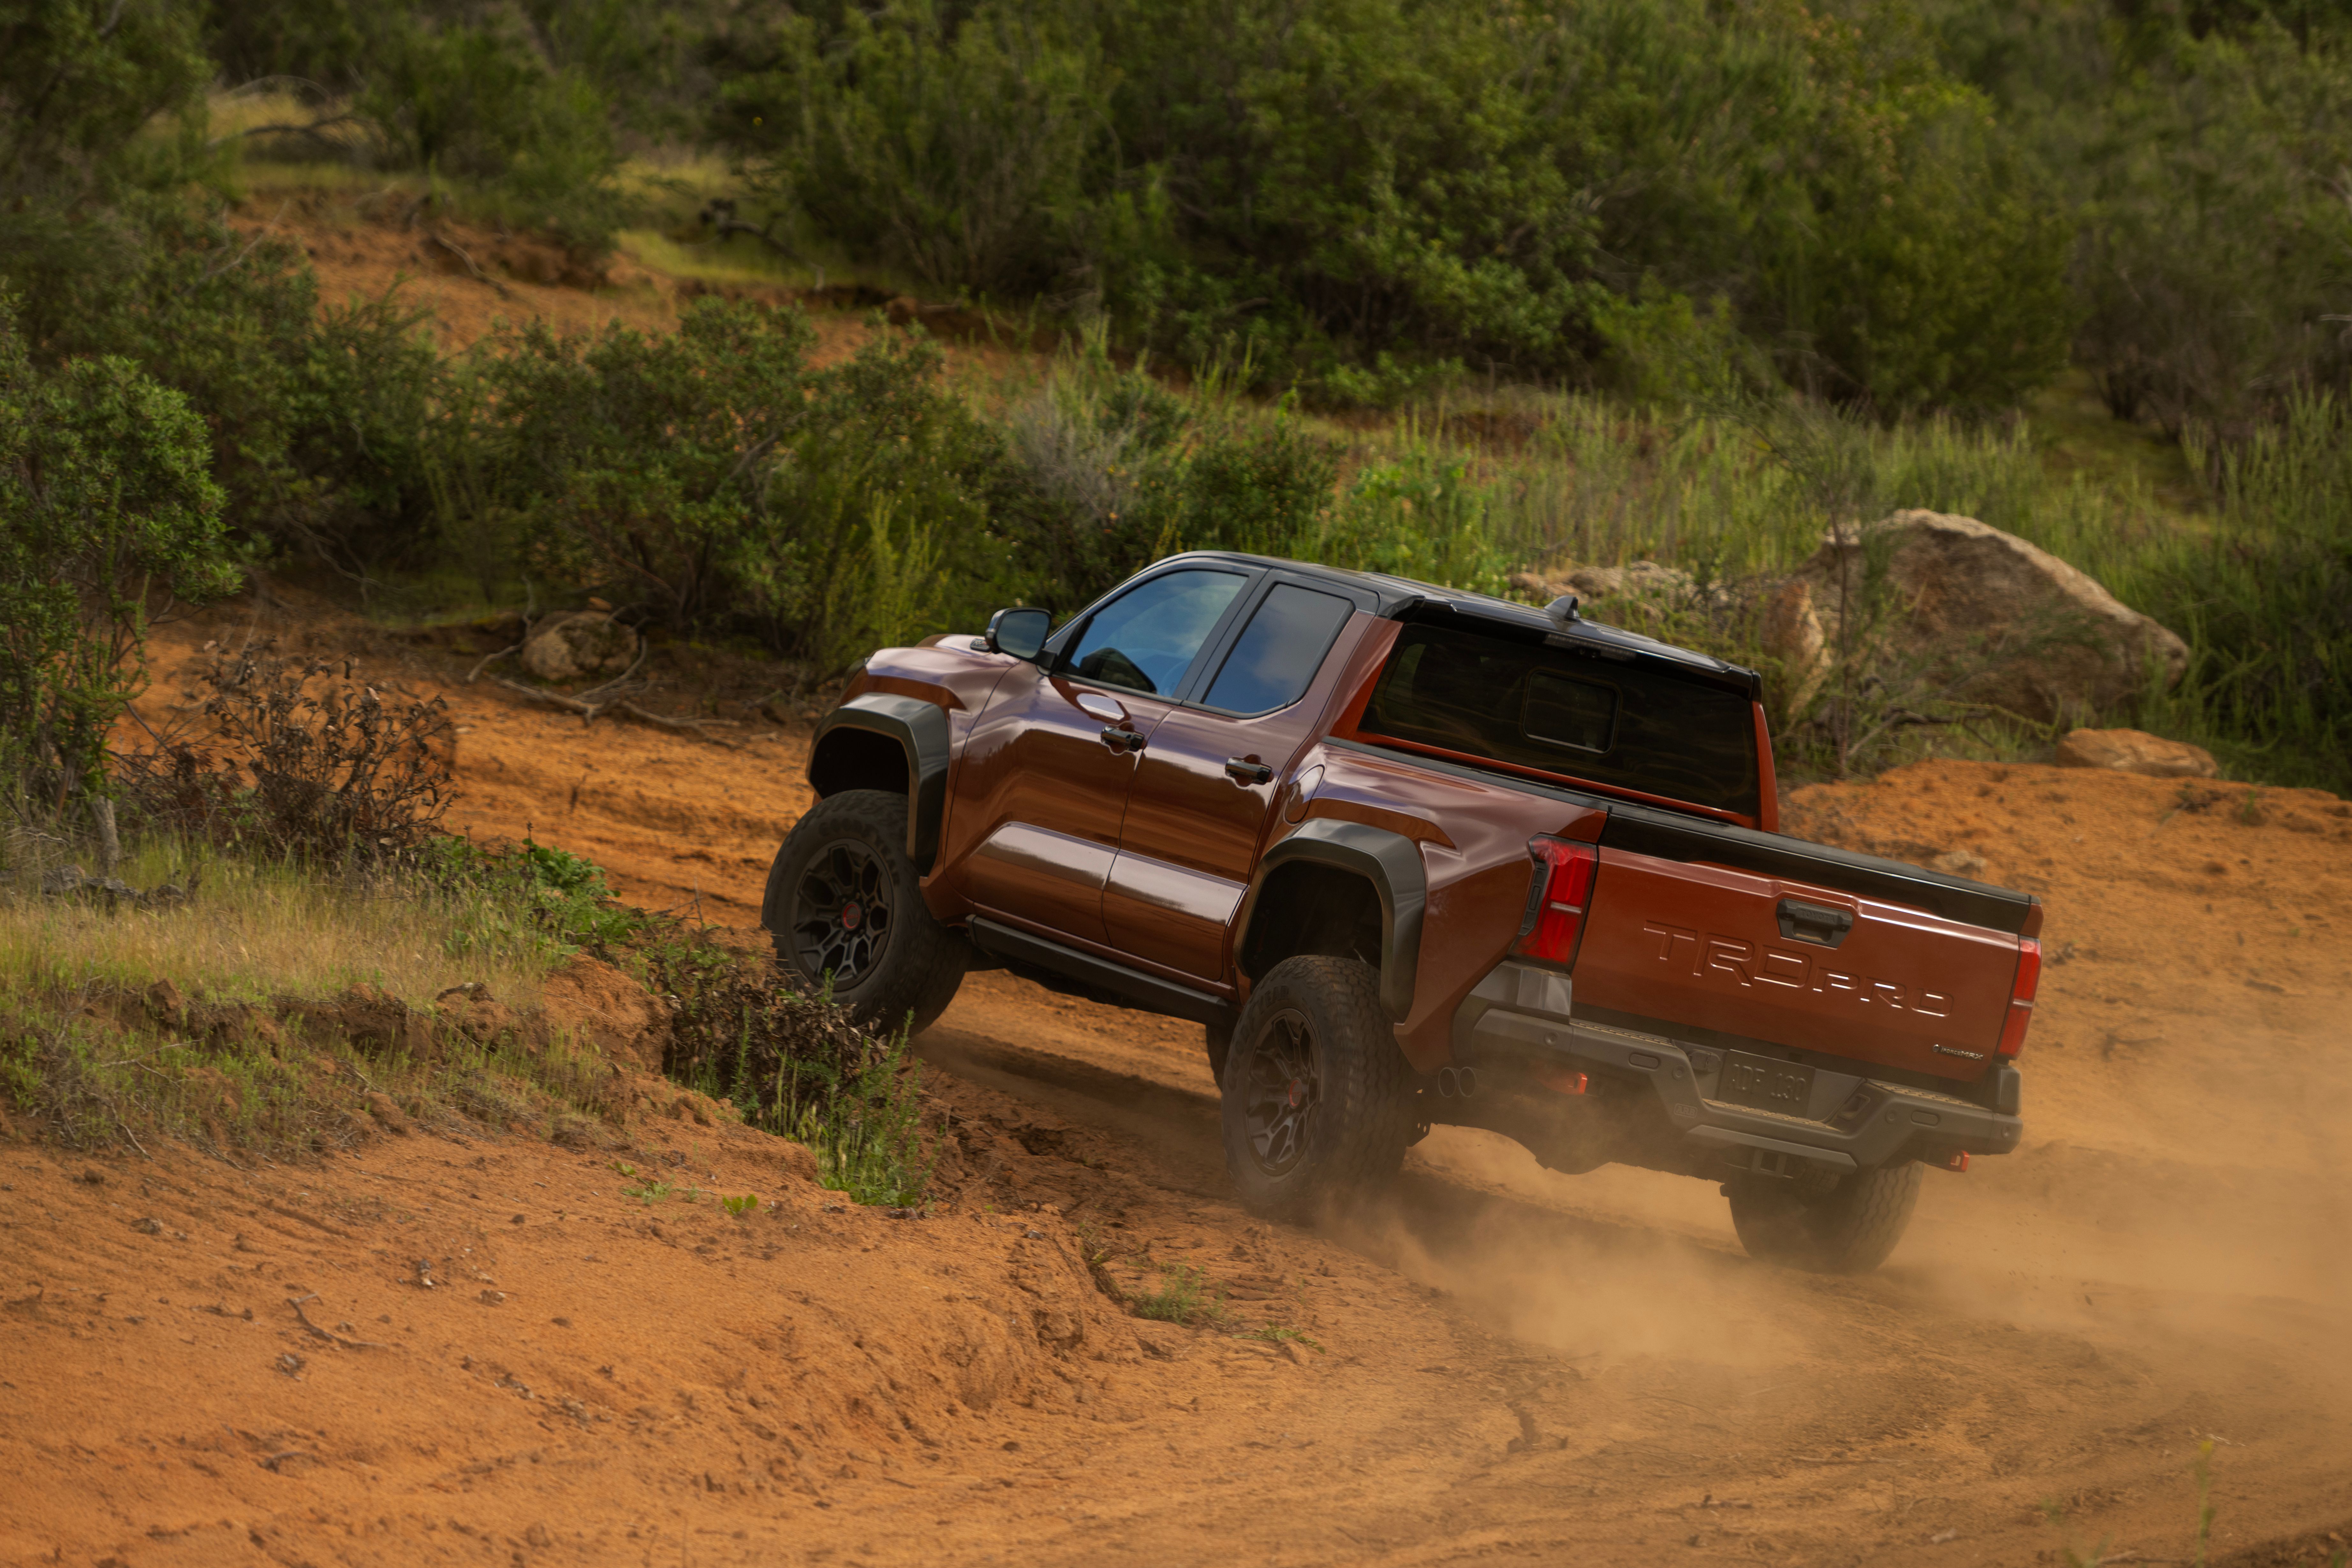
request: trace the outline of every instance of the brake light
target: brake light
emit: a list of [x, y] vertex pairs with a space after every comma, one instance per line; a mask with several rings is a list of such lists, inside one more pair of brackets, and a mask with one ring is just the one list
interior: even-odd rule
[[2032, 1018], [2042, 960], [2040, 942], [2035, 938], [2021, 939], [2011, 999], [1997, 1049], [2001, 1058], [2014, 1058], [2021, 1049]]
[[1588, 904], [1597, 871], [1598, 852], [1591, 845], [1539, 836], [1529, 840], [1528, 850], [1535, 863], [1529, 899], [1514, 951], [1524, 956], [1568, 966], [1573, 963]]

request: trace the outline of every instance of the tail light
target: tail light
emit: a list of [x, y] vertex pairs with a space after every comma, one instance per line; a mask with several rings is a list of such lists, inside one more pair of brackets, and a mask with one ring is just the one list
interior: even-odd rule
[[2031, 1021], [2042, 961], [2040, 942], [2035, 938], [2021, 939], [2011, 999], [1997, 1049], [2001, 1058], [2014, 1058], [2021, 1049]]
[[1591, 845], [1539, 836], [1530, 840], [1528, 847], [1535, 864], [1528, 901], [1514, 950], [1520, 955], [1566, 966], [1572, 966], [1597, 870], [1598, 852]]

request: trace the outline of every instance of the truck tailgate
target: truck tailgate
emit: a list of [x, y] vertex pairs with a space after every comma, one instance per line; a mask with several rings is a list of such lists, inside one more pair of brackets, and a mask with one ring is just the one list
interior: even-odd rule
[[1965, 1081], [1980, 1078], [1999, 1041], [2019, 960], [2019, 937], [1818, 883], [1611, 847], [1605, 837], [1573, 984], [1578, 1010], [1593, 1007]]

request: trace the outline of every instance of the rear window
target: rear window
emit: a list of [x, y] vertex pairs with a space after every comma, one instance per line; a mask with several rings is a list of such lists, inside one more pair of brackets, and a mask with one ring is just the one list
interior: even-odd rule
[[1744, 694], [1571, 648], [1429, 626], [1408, 626], [1402, 633], [1358, 728], [1361, 739], [1392, 738], [1754, 817], [1759, 808], [1752, 709]]

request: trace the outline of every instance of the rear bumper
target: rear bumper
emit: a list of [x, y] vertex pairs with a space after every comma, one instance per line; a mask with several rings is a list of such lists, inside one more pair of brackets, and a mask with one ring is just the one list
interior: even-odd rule
[[1506, 965], [1500, 985], [1483, 984], [1456, 1024], [1457, 1056], [1470, 1060], [1536, 1058], [1648, 1089], [1695, 1165], [1766, 1166], [1794, 1159], [1840, 1171], [1872, 1168], [1911, 1157], [1941, 1163], [1956, 1153], [1988, 1155], [2012, 1152], [2021, 1140], [2021, 1119], [1941, 1093], [1853, 1074], [1817, 1070], [1815, 1094], [1806, 1117], [1754, 1110], [1708, 1098], [1721, 1071], [1721, 1051], [1569, 1016], [1566, 977], [1545, 973], [1538, 984], [1526, 984]]

